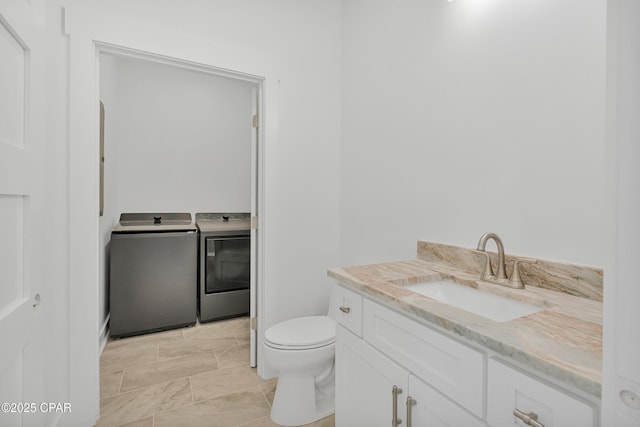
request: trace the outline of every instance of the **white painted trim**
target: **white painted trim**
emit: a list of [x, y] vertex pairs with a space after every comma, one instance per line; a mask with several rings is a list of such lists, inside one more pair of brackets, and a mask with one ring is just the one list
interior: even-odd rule
[[620, 393], [624, 390], [640, 395], [640, 371], [637, 363], [640, 352], [640, 343], [637, 339], [637, 316], [629, 316], [636, 313], [635, 302], [640, 294], [637, 287], [637, 263], [640, 253], [637, 242], [640, 231], [638, 224], [637, 184], [638, 178], [638, 141], [640, 134], [638, 123], [638, 107], [640, 103], [640, 81], [638, 72], [640, 65], [638, 30], [640, 23], [640, 6], [636, 0], [607, 0], [607, 120], [606, 147], [607, 209], [606, 224], [607, 238], [605, 242], [607, 256], [604, 280], [603, 321], [602, 406], [601, 426], [638, 426], [640, 421], [640, 411], [625, 403]]
[[607, 0], [607, 76], [605, 164], [606, 172], [606, 199], [605, 235], [606, 255], [603, 282], [603, 343], [602, 366], [602, 380], [600, 426], [615, 426], [616, 390], [615, 349], [616, 322], [615, 307], [615, 288], [617, 280], [616, 268], [617, 248], [617, 205], [618, 201], [617, 190], [617, 119], [618, 51], [618, 0]]
[[258, 137], [258, 159], [257, 210], [258, 221], [257, 228], [257, 283], [257, 312], [256, 316], [257, 330], [256, 350], [257, 354], [257, 374], [265, 379], [275, 377], [275, 372], [264, 361], [263, 344], [266, 322], [270, 322], [269, 318], [275, 317], [272, 311], [268, 309], [266, 295], [271, 286], [265, 281], [266, 273], [265, 257], [266, 251], [267, 220], [268, 216], [266, 210], [265, 195], [267, 190], [265, 175], [266, 153], [268, 145], [276, 141], [276, 133], [278, 120], [277, 111], [277, 89], [279, 82], [278, 78], [265, 79], [265, 84], [259, 87], [258, 94], [258, 114], [259, 118]]
[[194, 67], [228, 73], [245, 79], [258, 77], [261, 81], [261, 117], [259, 161], [258, 240], [258, 318], [258, 374], [264, 376], [262, 345], [264, 326], [272, 315], [266, 309], [264, 300], [269, 284], [264, 281], [265, 273], [264, 258], [266, 219], [264, 196], [266, 190], [264, 168], [267, 147], [277, 139], [277, 72], [273, 59], [260, 52], [224, 45], [132, 21], [123, 16], [110, 16], [77, 6], [64, 10], [64, 29], [69, 38], [69, 73], [70, 77], [69, 124], [70, 269], [70, 357], [73, 362], [70, 367], [70, 397], [77, 409], [69, 418], [68, 425], [92, 425], [99, 417], [99, 300], [98, 181], [97, 155], [99, 80], [98, 53], [100, 49], [121, 49], [134, 53], [144, 53], [158, 60], [174, 61]]
[[70, 56], [69, 61], [70, 100], [69, 111], [69, 214], [70, 232], [69, 247], [70, 349], [69, 353], [70, 365], [69, 397], [74, 409], [64, 421], [69, 425], [93, 425], [99, 416], [99, 295], [98, 290], [99, 266], [98, 215], [99, 203], [97, 194], [98, 173], [97, 162], [90, 159], [97, 159], [98, 132], [94, 132], [98, 125], [98, 105], [95, 101], [98, 89], [95, 83], [95, 72], [85, 72], [85, 70], [95, 70], [95, 57], [91, 41], [81, 37], [69, 37]]
[[103, 352], [109, 337], [109, 328], [110, 314], [107, 314], [100, 331], [99, 355], [102, 355]]
[[99, 48], [99, 53], [108, 53], [129, 58], [140, 59], [160, 63], [160, 64], [169, 65], [192, 71], [197, 71], [223, 77], [250, 82], [258, 84], [262, 83], [263, 78], [260, 76], [239, 72], [233, 71], [207, 64], [203, 64], [177, 58], [164, 56], [164, 55], [151, 52], [147, 52], [132, 48], [123, 46], [116, 46], [111, 44], [95, 41], [96, 46]]
[[251, 229], [251, 246], [250, 295], [250, 308], [249, 312], [250, 316], [249, 347], [250, 352], [249, 357], [251, 367], [257, 367], [257, 329], [256, 325], [257, 319], [257, 268], [258, 264], [257, 259], [258, 252], [257, 239], [257, 223], [254, 223], [254, 218], [257, 219], [258, 211], [257, 197], [258, 195], [258, 145], [260, 141], [258, 133], [260, 127], [259, 122], [259, 112], [261, 108], [258, 104], [259, 100], [260, 86], [256, 86], [251, 88], [251, 115], [252, 113], [251, 146], [250, 199]]
[[57, 413], [50, 424], [50, 426], [56, 426], [60, 425], [62, 418], [63, 414], [61, 413]]

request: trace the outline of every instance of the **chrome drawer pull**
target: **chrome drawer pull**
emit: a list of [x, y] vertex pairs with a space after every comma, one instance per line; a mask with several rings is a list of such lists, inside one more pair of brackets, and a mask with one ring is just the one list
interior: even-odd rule
[[408, 427], [412, 427], [412, 406], [416, 404], [417, 402], [410, 396], [408, 396], [406, 402], [406, 412], [407, 410], [406, 419], [406, 426]]
[[516, 408], [513, 411], [513, 415], [520, 419], [526, 424], [533, 427], [544, 427], [544, 425], [537, 421], [538, 415], [533, 412], [525, 413]]
[[341, 306], [340, 305], [339, 310], [346, 314], [348, 314], [350, 311], [351, 310], [350, 307]]
[[397, 405], [397, 400], [398, 394], [402, 393], [402, 389], [401, 388], [394, 385], [392, 388], [392, 421], [391, 426], [393, 427], [397, 427], [403, 422], [398, 418], [397, 414], [398, 410]]

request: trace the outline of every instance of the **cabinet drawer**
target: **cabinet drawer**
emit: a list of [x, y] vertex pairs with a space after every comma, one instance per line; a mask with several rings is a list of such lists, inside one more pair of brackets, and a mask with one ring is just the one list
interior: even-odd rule
[[478, 417], [483, 418], [484, 370], [484, 354], [476, 351], [406, 317], [392, 311], [378, 304], [364, 299], [364, 338], [373, 346], [383, 352], [423, 380]]
[[337, 322], [358, 336], [362, 336], [362, 303], [363, 299], [361, 295], [346, 288], [340, 285], [336, 285], [334, 292], [335, 293], [333, 306], [331, 309]]
[[579, 400], [495, 360], [490, 359], [488, 363], [488, 382], [487, 423], [493, 427], [501, 427], [524, 426], [525, 424], [514, 415], [514, 408], [526, 414], [532, 412], [537, 415], [537, 421], [546, 427], [557, 427], [570, 426], [593, 427], [595, 418], [594, 413], [594, 408]]

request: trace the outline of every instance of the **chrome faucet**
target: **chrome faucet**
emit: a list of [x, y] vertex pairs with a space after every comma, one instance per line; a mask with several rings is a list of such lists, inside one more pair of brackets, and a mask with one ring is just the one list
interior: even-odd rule
[[[501, 239], [496, 233], [484, 233], [481, 237], [478, 243], [477, 248], [478, 251], [482, 251], [486, 257], [486, 262], [485, 271], [481, 274], [481, 279], [503, 280], [507, 279], [506, 274], [504, 251], [504, 247]], [[493, 274], [490, 257], [486, 251], [486, 244], [489, 239], [493, 239], [497, 245], [498, 251], [498, 267], [497, 276]]]
[[[501, 239], [496, 233], [486, 233], [481, 236], [477, 246], [477, 250], [484, 254], [486, 258], [485, 271], [481, 274], [480, 279], [498, 284], [507, 285], [513, 288], [520, 289], [526, 288], [520, 276], [519, 268], [519, 264], [524, 263], [529, 263], [536, 264], [537, 260], [529, 258], [520, 258], [514, 261], [513, 270], [510, 278], [507, 280], [505, 262], [504, 247]], [[497, 245], [498, 251], [498, 272], [494, 275], [489, 254], [486, 251], [486, 244], [489, 239], [493, 239]]]

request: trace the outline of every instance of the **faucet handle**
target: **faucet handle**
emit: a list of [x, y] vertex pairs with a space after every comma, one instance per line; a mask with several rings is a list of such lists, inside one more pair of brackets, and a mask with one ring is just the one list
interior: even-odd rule
[[537, 260], [532, 258], [517, 258], [514, 262], [513, 269], [509, 281], [512, 288], [520, 289], [524, 289], [525, 285], [520, 276], [519, 267], [520, 263], [526, 263], [533, 264], [537, 263]]

